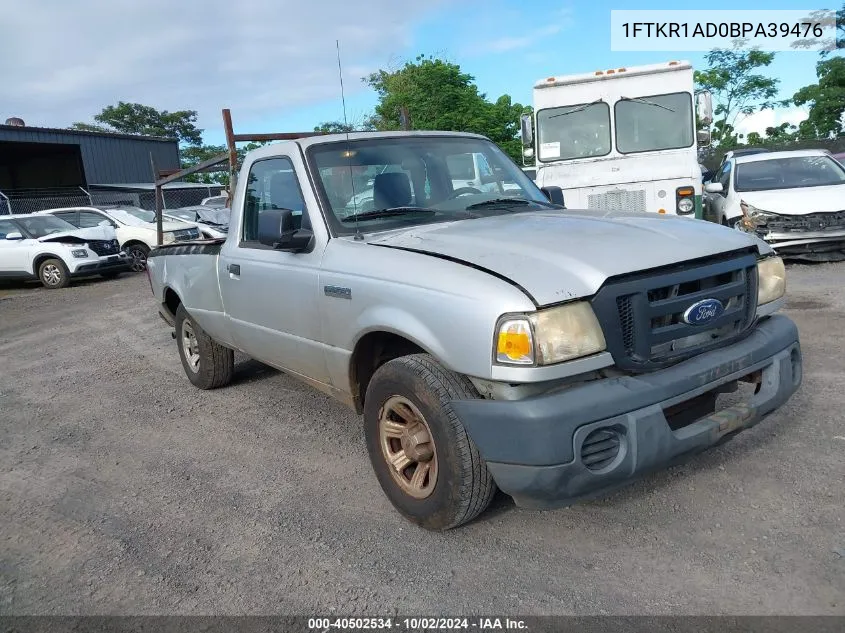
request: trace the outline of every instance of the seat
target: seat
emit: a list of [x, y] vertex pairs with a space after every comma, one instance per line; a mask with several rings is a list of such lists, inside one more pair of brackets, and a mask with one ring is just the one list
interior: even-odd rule
[[374, 204], [373, 208], [377, 210], [396, 207], [409, 206], [412, 201], [412, 194], [410, 180], [406, 174], [402, 172], [391, 172], [379, 174], [375, 177], [373, 187], [373, 200]]

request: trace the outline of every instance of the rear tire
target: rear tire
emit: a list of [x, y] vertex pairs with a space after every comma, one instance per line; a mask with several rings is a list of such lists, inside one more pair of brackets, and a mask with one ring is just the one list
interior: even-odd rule
[[206, 334], [198, 324], [192, 319], [183, 306], [179, 304], [175, 317], [176, 341], [183, 368], [189, 380], [197, 387], [204, 390], [219, 388], [230, 383], [234, 374], [234, 351], [219, 344]]
[[472, 520], [488, 507], [497, 489], [487, 466], [451, 405], [453, 399], [476, 399], [480, 396], [466, 377], [447, 370], [428, 354], [417, 354], [394, 359], [384, 364], [374, 374], [367, 388], [364, 410], [365, 434], [370, 460], [382, 489], [395, 508], [410, 521], [429, 530], [448, 530]]
[[54, 258], [50, 258], [42, 262], [39, 266], [38, 273], [40, 281], [45, 288], [52, 289], [60, 289], [68, 286], [70, 281], [69, 271], [62, 260]]
[[130, 269], [134, 272], [143, 272], [146, 268], [146, 262], [147, 256], [150, 250], [145, 244], [136, 243], [131, 245], [124, 250], [129, 255], [131, 260], [130, 265]]

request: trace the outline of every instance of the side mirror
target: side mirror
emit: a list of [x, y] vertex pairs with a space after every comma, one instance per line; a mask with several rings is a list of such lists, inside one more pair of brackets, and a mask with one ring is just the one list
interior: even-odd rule
[[261, 211], [259, 216], [258, 241], [262, 244], [271, 248], [288, 252], [301, 252], [309, 246], [313, 237], [312, 231], [305, 229], [295, 229], [293, 219], [293, 212], [289, 209], [268, 209]]
[[523, 114], [520, 119], [520, 125], [522, 144], [524, 148], [529, 148], [533, 147], [533, 126], [532, 115], [528, 114]]
[[8, 240], [21, 240], [23, 239], [23, 235], [19, 232], [11, 232], [7, 234], [6, 233], [5, 239]]
[[713, 121], [713, 117], [712, 94], [708, 91], [704, 91], [696, 94], [696, 113], [701, 124], [708, 127]]
[[99, 221], [98, 226], [103, 227], [107, 227], [114, 228], [115, 225], [110, 221], [108, 220], [104, 220], [100, 222]]
[[549, 186], [547, 187], [542, 187], [541, 190], [543, 193], [551, 203], [559, 205], [565, 208], [564, 197], [563, 193], [561, 188], [556, 186]]
[[704, 187], [704, 191], [708, 193], [723, 193], [723, 185], [719, 182], [709, 182]]
[[697, 143], [699, 147], [708, 147], [711, 143], [711, 133], [709, 129], [703, 129], [697, 131]]

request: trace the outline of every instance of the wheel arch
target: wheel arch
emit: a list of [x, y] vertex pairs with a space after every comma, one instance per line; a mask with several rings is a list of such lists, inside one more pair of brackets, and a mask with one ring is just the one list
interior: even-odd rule
[[32, 262], [32, 274], [39, 277], [39, 271], [40, 267], [45, 260], [50, 259], [56, 259], [60, 261], [64, 264], [66, 268], [69, 268], [67, 264], [61, 256], [48, 252], [38, 253], [33, 259]]
[[122, 249], [125, 248], [136, 245], [140, 245], [146, 248], [151, 250], [153, 248], [144, 241], [140, 239], [136, 238], [131, 238], [125, 241], [121, 246]]
[[180, 295], [172, 288], [167, 285], [164, 289], [162, 297], [162, 305], [169, 311], [171, 316], [175, 319], [176, 312], [179, 306], [183, 304]]
[[368, 384], [377, 369], [392, 359], [419, 353], [431, 353], [419, 341], [413, 340], [405, 334], [393, 331], [389, 328], [372, 329], [364, 334], [356, 341], [349, 363], [349, 374], [350, 388], [356, 412], [362, 414]]

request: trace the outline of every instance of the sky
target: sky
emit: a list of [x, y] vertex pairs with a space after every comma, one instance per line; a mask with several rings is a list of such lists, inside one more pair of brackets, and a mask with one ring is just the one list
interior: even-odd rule
[[[420, 3], [391, 0], [319, 0], [311, 3], [298, 0], [181, 0], [111, 0], [41, 0], [29, 3], [0, 0], [0, 74], [5, 80], [0, 119], [19, 115], [31, 126], [64, 127], [75, 121], [93, 122], [93, 114], [121, 99], [169, 110], [197, 109], [205, 143], [223, 144], [220, 109], [230, 107], [236, 132], [308, 131], [321, 122], [343, 119], [336, 46], [339, 39], [348, 119], [359, 122], [376, 104], [376, 95], [360, 79], [371, 71], [396, 68], [420, 54], [433, 54], [459, 64], [491, 100], [508, 93], [517, 103], [530, 104], [533, 82], [547, 76], [684, 59], [703, 69], [705, 52], [611, 52], [610, 47], [610, 10], [628, 5], [610, 1], [428, 0]], [[791, 51], [778, 53], [766, 74], [779, 78], [782, 98], [815, 80], [816, 52]], [[807, 115], [801, 108], [761, 112], [737, 124], [741, 132], [759, 131], [783, 121], [798, 122]], [[839, 3], [797, 0], [767, 0], [766, 9], [835, 9]], [[762, 8], [755, 2], [707, 2], [707, 9]], [[677, 3], [641, 0], [637, 9], [672, 9]]]

